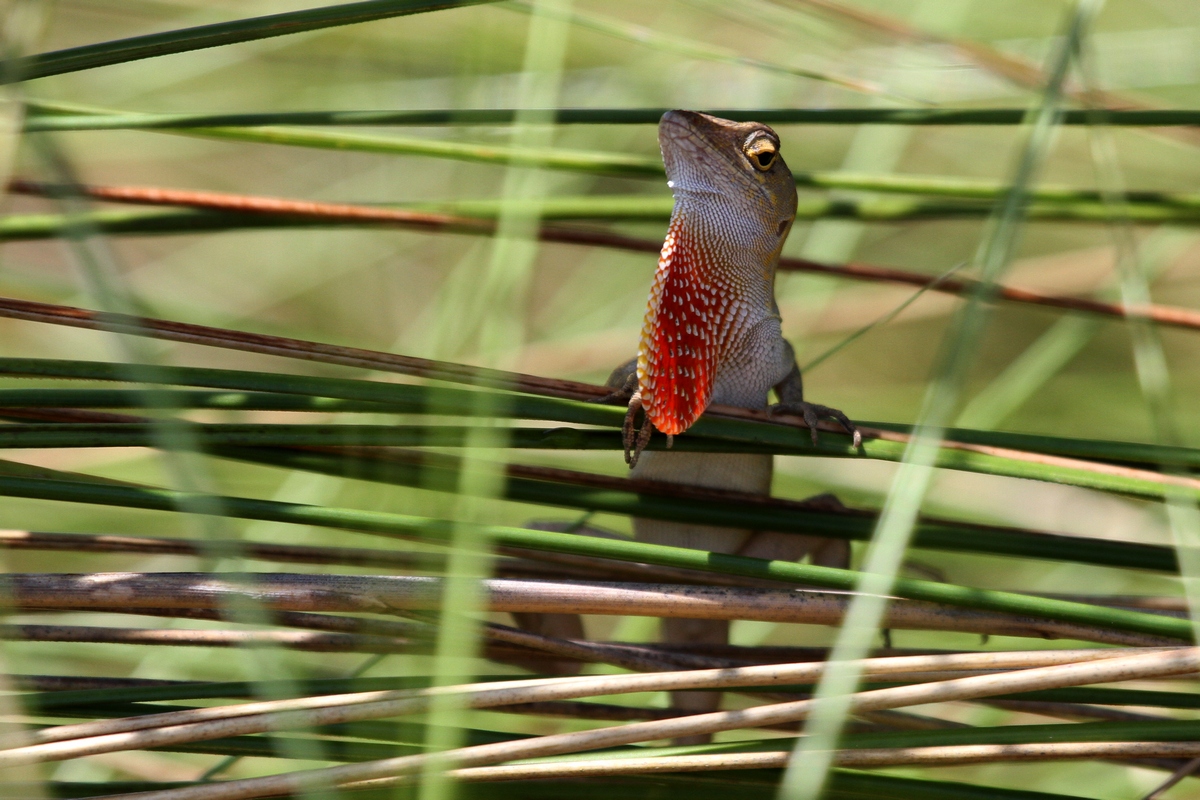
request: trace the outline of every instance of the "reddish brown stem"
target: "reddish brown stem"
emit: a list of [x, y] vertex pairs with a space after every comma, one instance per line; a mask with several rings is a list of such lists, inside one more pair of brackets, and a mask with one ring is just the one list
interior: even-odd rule
[[[378, 223], [423, 230], [488, 235], [494, 232], [494, 222], [440, 213], [227, 193], [134, 186], [80, 186], [71, 189], [95, 200], [146, 205], [170, 205], [206, 210], [320, 219], [329, 221]], [[1056, 308], [1124, 319], [1147, 319], [1163, 325], [1200, 330], [1200, 313], [1184, 308], [1156, 305], [1130, 307], [1084, 298], [1044, 294], [1014, 287], [996, 286], [990, 290], [997, 300]], [[804, 258], [781, 258], [779, 270], [820, 273], [848, 279], [906, 284], [960, 296], [979, 290], [979, 282], [964, 278], [937, 279], [925, 274], [863, 263], [829, 264]], [[662, 243], [604, 231], [545, 224], [539, 234], [542, 241], [600, 247], [658, 254]], [[23, 179], [10, 182], [10, 192], [47, 195], [53, 188]]]

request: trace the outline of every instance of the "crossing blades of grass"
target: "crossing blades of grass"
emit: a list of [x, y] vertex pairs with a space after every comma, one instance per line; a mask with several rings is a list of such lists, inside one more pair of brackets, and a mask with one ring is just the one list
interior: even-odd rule
[[[852, 571], [712, 553], [674, 547], [499, 526], [483, 526], [480, 531], [492, 544], [736, 574], [845, 590], [854, 590], [859, 574]], [[1188, 621], [1142, 613], [1004, 592], [980, 590], [927, 581], [899, 579], [894, 587], [896, 596], [966, 607], [1065, 621], [1187, 640], [1191, 635]], [[458, 523], [402, 515], [234, 497], [218, 497], [219, 507], [229, 517], [284, 522], [444, 542]], [[132, 508], [174, 511], [195, 499], [177, 491], [147, 487], [122, 486], [78, 480], [57, 480], [0, 476], [0, 495]]]
[[[191, 207], [143, 212], [113, 211], [86, 212], [76, 217], [100, 232], [158, 234], [264, 227], [356, 224], [379, 225], [474, 235], [491, 235], [494, 226], [490, 220], [419, 211], [206, 192], [197, 192], [149, 187], [93, 187], [80, 189], [101, 199], [130, 200], [138, 196], [141, 202], [183, 205]], [[1156, 305], [1132, 309], [1088, 298], [1056, 296], [1005, 286], [995, 286], [990, 300], [1036, 305], [1124, 319], [1144, 318], [1163, 325], [1200, 330], [1200, 315], [1189, 309]], [[780, 271], [808, 272], [856, 280], [899, 283], [962, 296], [975, 291], [976, 281], [955, 277], [938, 279], [928, 275], [862, 263], [830, 264], [802, 258], [785, 257], [778, 262]], [[661, 243], [602, 231], [543, 225], [538, 236], [544, 241], [658, 254]], [[9, 228], [0, 220], [0, 240], [40, 239], [58, 235], [69, 229], [66, 218], [59, 215], [10, 216]], [[87, 312], [72, 308], [70, 314], [56, 321], [87, 326]], [[137, 335], [162, 335], [156, 327], [144, 318], [132, 327]], [[17, 304], [49, 311], [54, 306], [9, 300], [0, 303], [0, 311]]]
[[[990, 445], [958, 444], [949, 440], [937, 449], [937, 467], [1041, 480], [1161, 500], [1170, 490], [1200, 495], [1200, 481], [1133, 468], [1038, 453], [1032, 454]], [[397, 399], [411, 408], [446, 413], [471, 413], [472, 394], [466, 390], [428, 389], [389, 383], [311, 378], [219, 370], [191, 370], [184, 368], [155, 368], [151, 374], [141, 376], [142, 382], [169, 383], [257, 391], [266, 389], [373, 401]], [[536, 418], [617, 427], [624, 418], [623, 409], [552, 398], [518, 397], [504, 400], [513, 404], [509, 412], [514, 418]], [[806, 448], [803, 430], [786, 426], [766, 424], [745, 419], [725, 419], [712, 416], [700, 420], [691, 430], [695, 435], [717, 437], [794, 448]], [[125, 380], [129, 369], [102, 362], [49, 361], [34, 359], [0, 359], [0, 374], [102, 380]], [[902, 434], [866, 429], [868, 436], [857, 451], [846, 436], [826, 434], [812, 453], [846, 457], [862, 456], [891, 461], [901, 460], [907, 437]], [[447, 365], [444, 374], [453, 379], [472, 370], [459, 365]]]

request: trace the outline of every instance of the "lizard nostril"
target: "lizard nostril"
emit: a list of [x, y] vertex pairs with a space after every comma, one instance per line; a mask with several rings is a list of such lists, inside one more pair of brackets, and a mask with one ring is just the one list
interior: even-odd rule
[[790, 220], [785, 219], [780, 221], [777, 230], [777, 236], [782, 236], [786, 230]]

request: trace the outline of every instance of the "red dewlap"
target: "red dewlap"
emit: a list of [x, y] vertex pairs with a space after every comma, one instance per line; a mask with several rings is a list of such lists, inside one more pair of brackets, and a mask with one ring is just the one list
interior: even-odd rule
[[641, 341], [642, 402], [647, 417], [657, 430], [672, 435], [684, 432], [704, 411], [711, 401], [718, 354], [722, 341], [723, 322], [729, 307], [729, 294], [714, 280], [711, 257], [695, 245], [682, 224], [672, 224], [665, 241], [651, 294]]

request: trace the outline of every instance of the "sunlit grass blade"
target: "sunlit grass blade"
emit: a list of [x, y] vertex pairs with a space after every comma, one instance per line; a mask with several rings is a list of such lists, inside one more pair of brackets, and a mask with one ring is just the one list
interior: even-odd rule
[[[163, 390], [171, 408], [180, 410], [189, 409], [204, 409], [234, 411], [285, 411], [327, 413], [394, 413], [401, 410], [387, 404], [305, 395], [282, 394], [271, 392]], [[147, 404], [142, 391], [130, 389], [0, 389], [0, 409], [29, 408], [126, 409], [144, 410]]]
[[[197, 128], [159, 129], [167, 132], [212, 139], [308, 148], [393, 155], [408, 155], [450, 159], [468, 162], [503, 165], [536, 167], [593, 174], [633, 177], [662, 177], [664, 173], [660, 160], [642, 156], [553, 149], [532, 149], [407, 137], [336, 133], [317, 130], [264, 126], [260, 127]], [[491, 2], [495, 0], [476, 0], [480, 2]]]
[[[1164, 720], [1152, 723], [1083, 723], [1067, 726], [1027, 725], [923, 731], [907, 731], [847, 734], [841, 746], [846, 750], [915, 748], [975, 745], [1006, 745], [1103, 742], [1192, 742], [1196, 737], [1197, 721]], [[630, 758], [657, 758], [686, 755], [778, 753], [782, 762], [786, 759], [788, 739], [776, 739], [734, 745], [688, 748], [635, 747], [590, 754], [587, 760], [597, 766]], [[415, 739], [410, 735], [394, 744], [337, 741], [330, 739], [314, 740], [325, 760], [349, 763], [367, 761], [421, 752], [421, 748], [410, 743]], [[278, 746], [273, 737], [233, 737], [194, 743], [170, 745], [158, 749], [175, 752], [194, 752], [292, 758], [303, 757]], [[529, 737], [507, 736], [486, 731], [470, 731], [470, 745], [523, 739]], [[549, 765], [561, 762], [574, 763], [580, 760], [579, 754], [531, 759], [525, 763]], [[347, 734], [369, 739], [353, 728], [348, 726]], [[357, 723], [357, 728], [373, 731], [362, 723]]]
[[244, 19], [117, 40], [11, 59], [3, 65], [4, 81], [28, 80], [144, 59], [278, 36], [481, 3], [491, 0], [368, 0], [360, 2]]

